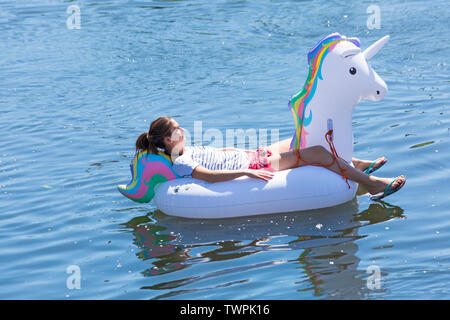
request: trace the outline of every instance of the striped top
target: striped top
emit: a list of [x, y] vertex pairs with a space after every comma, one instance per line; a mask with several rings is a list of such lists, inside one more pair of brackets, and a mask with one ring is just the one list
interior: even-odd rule
[[195, 168], [200, 165], [205, 168], [211, 170], [239, 170], [248, 168], [249, 164], [249, 159], [245, 151], [241, 150], [231, 150], [223, 151], [214, 147], [204, 146], [186, 146], [182, 155], [176, 158], [172, 167], [173, 171], [182, 177], [190, 177]]

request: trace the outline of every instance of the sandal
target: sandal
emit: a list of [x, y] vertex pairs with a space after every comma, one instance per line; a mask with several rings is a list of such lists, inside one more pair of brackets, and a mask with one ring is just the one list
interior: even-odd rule
[[381, 168], [387, 161], [387, 159], [385, 159], [376, 167], [374, 167], [375, 163], [381, 158], [376, 159], [378, 160], [373, 161], [369, 167], [363, 171], [366, 174], [370, 174]]
[[396, 187], [392, 189], [389, 189], [393, 183], [399, 179], [399, 177], [393, 179], [383, 192], [383, 193], [378, 194], [370, 197], [371, 200], [376, 201], [380, 200], [396, 192], [402, 188], [406, 182], [406, 177], [404, 177], [404, 180]]

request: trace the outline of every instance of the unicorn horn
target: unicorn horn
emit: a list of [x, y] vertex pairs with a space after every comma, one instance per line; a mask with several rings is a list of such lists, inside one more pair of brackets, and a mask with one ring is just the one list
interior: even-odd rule
[[366, 60], [370, 60], [386, 43], [389, 39], [390, 37], [391, 36], [387, 35], [385, 36], [374, 43], [365, 50], [363, 52], [364, 57], [365, 55]]

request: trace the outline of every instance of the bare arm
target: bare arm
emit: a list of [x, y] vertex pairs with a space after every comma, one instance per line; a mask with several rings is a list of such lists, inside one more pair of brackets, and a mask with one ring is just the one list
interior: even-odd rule
[[192, 177], [196, 179], [203, 180], [209, 182], [220, 182], [232, 180], [242, 176], [247, 176], [251, 178], [261, 179], [267, 181], [273, 177], [273, 173], [263, 170], [251, 170], [247, 169], [241, 170], [210, 170], [205, 168], [201, 166], [197, 166], [192, 173]]

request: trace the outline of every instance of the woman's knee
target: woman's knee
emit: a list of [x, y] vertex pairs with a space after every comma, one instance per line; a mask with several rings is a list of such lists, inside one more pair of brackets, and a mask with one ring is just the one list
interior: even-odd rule
[[316, 163], [320, 163], [329, 161], [328, 157], [330, 154], [326, 148], [320, 145], [317, 145], [309, 147], [301, 151], [312, 161]]
[[322, 156], [329, 153], [327, 149], [321, 145], [316, 145], [308, 148], [313, 155]]

